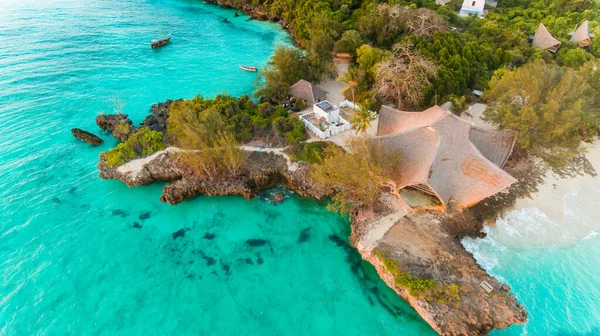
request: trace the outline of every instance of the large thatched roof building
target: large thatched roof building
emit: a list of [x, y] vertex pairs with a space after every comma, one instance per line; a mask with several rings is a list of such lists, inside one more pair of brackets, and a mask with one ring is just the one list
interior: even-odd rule
[[311, 104], [314, 104], [321, 101], [326, 100], [327, 92], [321, 89], [309, 82], [305, 80], [301, 79], [290, 87], [290, 92], [294, 97], [301, 98]]
[[586, 47], [590, 46], [592, 42], [591, 37], [592, 37], [589, 31], [589, 21], [586, 20], [576, 29], [571, 38], [570, 41], [576, 43], [581, 47]]
[[401, 189], [410, 186], [436, 196], [444, 206], [452, 199], [463, 206], [471, 206], [482, 200], [499, 192], [517, 181], [502, 169], [512, 151], [516, 137], [510, 132], [481, 129], [445, 110], [436, 105], [422, 112], [405, 112], [382, 106], [380, 113], [377, 135], [374, 139], [383, 145], [398, 150], [403, 154], [399, 169], [399, 175], [394, 178], [397, 188]]
[[533, 38], [532, 45], [543, 50], [548, 50], [553, 53], [557, 52], [561, 44], [561, 42], [554, 38], [548, 31], [544, 25], [540, 23]]

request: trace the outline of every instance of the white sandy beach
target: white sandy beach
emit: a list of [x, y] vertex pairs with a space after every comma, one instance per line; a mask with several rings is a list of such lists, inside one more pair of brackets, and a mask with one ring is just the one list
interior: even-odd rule
[[[565, 211], [563, 201], [566, 194], [573, 190], [580, 191], [593, 188], [600, 189], [600, 177], [594, 177], [589, 175], [579, 176], [572, 178], [562, 178], [551, 173], [549, 173], [546, 178], [544, 183], [539, 187], [539, 191], [531, 196], [531, 198], [525, 198], [519, 199], [515, 205], [515, 209], [530, 208], [538, 208], [554, 222], [562, 223]], [[586, 154], [587, 159], [591, 162], [596, 171], [600, 173], [600, 141], [596, 141], [592, 145], [588, 145], [588, 151]]]

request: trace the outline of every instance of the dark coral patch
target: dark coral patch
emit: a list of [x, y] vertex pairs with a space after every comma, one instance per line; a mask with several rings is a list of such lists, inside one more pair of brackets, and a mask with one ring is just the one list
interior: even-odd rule
[[264, 239], [248, 239], [246, 242], [246, 244], [252, 247], [257, 247], [265, 245], [269, 243], [269, 241]]
[[181, 229], [177, 231], [173, 233], [172, 232], [172, 236], [174, 240], [180, 237], [184, 237], [185, 235], [185, 229]]
[[138, 222], [134, 222], [133, 224], [133, 228], [141, 229], [142, 228], [142, 224], [141, 226]]
[[151, 212], [149, 211], [145, 212], [144, 211], [141, 215], [140, 213], [139, 219], [141, 220], [145, 220], [151, 217]]
[[215, 234], [207, 233], [204, 235], [204, 239], [211, 240], [213, 240], [216, 236]]
[[121, 209], [116, 209], [111, 212], [113, 216], [118, 216], [123, 217], [123, 218], [127, 216], [127, 212]]
[[310, 227], [306, 227], [308, 228], [305, 228], [301, 231], [298, 239], [298, 243], [303, 243], [307, 242], [310, 238]]

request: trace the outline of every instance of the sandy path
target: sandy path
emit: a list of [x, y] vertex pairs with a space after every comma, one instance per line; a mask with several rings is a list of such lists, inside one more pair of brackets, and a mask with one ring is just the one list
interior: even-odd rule
[[336, 79], [321, 83], [316, 86], [328, 92], [327, 99], [330, 102], [338, 106], [345, 98], [342, 93], [343, 89], [348, 86], [341, 82], [337, 81], [337, 77], [338, 78], [348, 71], [349, 64], [349, 60], [345, 59], [336, 59], [336, 68], [338, 73]]
[[[175, 147], [170, 147], [157, 152], [147, 157], [133, 160], [126, 163], [118, 167], [117, 170], [118, 172], [126, 175], [133, 174], [137, 174], [141, 172], [147, 164], [151, 162], [155, 159], [162, 154], [167, 153], [183, 152], [185, 150]], [[285, 153], [283, 152], [285, 148], [266, 148], [260, 149], [259, 147], [245, 146], [239, 146], [240, 149], [248, 151], [261, 151], [274, 153], [282, 156], [286, 159], [289, 171], [296, 171], [298, 168], [298, 164], [292, 161], [290, 157]]]
[[181, 152], [182, 150], [176, 147], [169, 147], [165, 149], [157, 152], [147, 157], [133, 160], [126, 163], [118, 167], [117, 170], [119, 173], [126, 174], [137, 173], [141, 172], [145, 165], [151, 162], [159, 156], [164, 153], [170, 153]]
[[366, 234], [362, 236], [357, 245], [358, 250], [364, 253], [371, 253], [373, 249], [377, 246], [377, 244], [385, 235], [400, 219], [406, 215], [406, 212], [399, 210], [389, 215], [384, 217], [383, 217], [374, 222], [370, 224]]

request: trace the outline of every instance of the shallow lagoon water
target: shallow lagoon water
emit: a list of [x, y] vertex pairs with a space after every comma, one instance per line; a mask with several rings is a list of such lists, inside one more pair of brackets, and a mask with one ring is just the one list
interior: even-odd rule
[[[111, 97], [119, 97], [125, 102], [124, 111], [138, 124], [154, 103], [170, 98], [209, 96], [225, 91], [236, 96], [253, 92], [256, 74], [239, 71], [238, 64], [264, 65], [278, 43], [289, 43], [289, 36], [273, 23], [247, 22], [248, 16], [234, 17], [234, 12], [194, 1], [4, 0], [0, 12], [0, 271], [0, 335], [188, 335], [267, 335], [425, 335], [434, 333], [405, 302], [398, 298], [348, 244], [349, 226], [347, 219], [326, 211], [324, 204], [292, 195], [281, 205], [272, 205], [260, 198], [248, 201], [240, 197], [198, 197], [175, 206], [160, 203], [161, 184], [128, 189], [122, 182], [99, 180], [96, 166], [98, 154], [116, 144], [106, 133], [101, 135], [106, 142], [96, 149], [73, 138], [69, 129], [76, 126], [101, 134], [93, 121], [99, 110], [111, 112]], [[173, 43], [160, 50], [150, 50], [149, 40], [157, 36], [160, 31], [173, 33]]]

